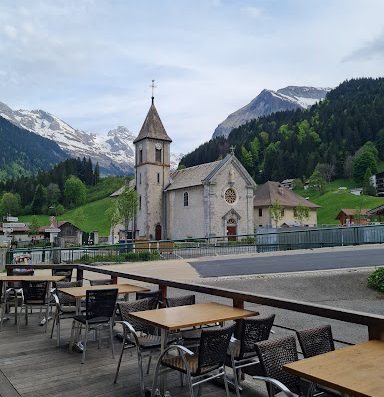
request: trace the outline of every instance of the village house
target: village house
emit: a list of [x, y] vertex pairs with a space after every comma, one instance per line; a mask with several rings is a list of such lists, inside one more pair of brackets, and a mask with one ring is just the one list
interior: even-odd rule
[[342, 209], [341, 210], [338, 214], [335, 219], [339, 220], [340, 224], [345, 226], [349, 226], [354, 224], [358, 224], [363, 225], [368, 223], [369, 221], [369, 217], [368, 213], [369, 209]]
[[277, 203], [281, 206], [282, 210], [281, 218], [277, 224], [278, 227], [285, 226], [292, 226], [299, 225], [296, 210], [297, 207], [302, 206], [308, 208], [308, 218], [303, 220], [303, 226], [310, 226], [312, 227], [317, 225], [317, 210], [320, 206], [309, 201], [277, 182], [269, 181], [261, 185], [257, 186], [253, 202], [254, 204], [254, 217], [255, 227], [271, 228], [276, 226], [274, 221], [271, 216], [270, 208]]

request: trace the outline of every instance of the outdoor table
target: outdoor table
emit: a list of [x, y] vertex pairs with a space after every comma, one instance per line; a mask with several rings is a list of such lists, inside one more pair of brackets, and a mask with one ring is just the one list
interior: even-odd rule
[[[161, 352], [165, 351], [168, 331], [173, 331], [186, 328], [239, 319], [254, 316], [260, 314], [257, 312], [238, 308], [217, 303], [202, 303], [197, 304], [164, 308], [145, 311], [141, 311], [130, 313], [131, 316], [139, 320], [144, 321], [156, 327], [160, 328], [161, 332]], [[162, 394], [165, 388], [163, 375], [160, 378], [160, 390]]]
[[[64, 280], [66, 276], [54, 276], [50, 275], [34, 276], [36, 275], [31, 276], [15, 275], [11, 276], [3, 275], [5, 276], [0, 275], [0, 281], [4, 281], [4, 287], [3, 296], [5, 302], [7, 286], [8, 283], [26, 281], [48, 281], [47, 295], [51, 291], [52, 283]], [[15, 325], [17, 322], [17, 316], [18, 300], [16, 297], [15, 302]], [[49, 299], [49, 296], [46, 297]]]
[[283, 369], [292, 374], [340, 392], [344, 395], [349, 395], [361, 397], [375, 397], [384, 396], [384, 367], [383, 363], [384, 347], [384, 341], [378, 340], [371, 340], [371, 341], [354, 345], [295, 362], [283, 365]]
[[109, 285], [104, 285], [86, 286], [80, 287], [60, 288], [57, 290], [72, 297], [76, 299], [76, 314], [79, 315], [81, 314], [81, 299], [86, 297], [86, 292], [91, 290], [114, 289], [118, 289], [118, 295], [123, 295], [138, 292], [148, 291], [150, 289], [131, 284], [107, 284]]

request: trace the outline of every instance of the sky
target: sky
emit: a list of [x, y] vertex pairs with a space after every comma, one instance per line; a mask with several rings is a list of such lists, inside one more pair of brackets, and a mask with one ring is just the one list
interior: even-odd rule
[[151, 81], [155, 80], [155, 103], [168, 135], [173, 139], [172, 152], [188, 153], [210, 138], [216, 126], [234, 111], [247, 104], [265, 88], [278, 89], [290, 85], [303, 85], [319, 87], [335, 87], [344, 80], [356, 77], [382, 77], [384, 73], [384, 0], [137, 0], [0, 0], [0, 100], [14, 109], [42, 109], [59, 117], [74, 127], [89, 132], [104, 134], [119, 125], [126, 126], [137, 136], [150, 105]]

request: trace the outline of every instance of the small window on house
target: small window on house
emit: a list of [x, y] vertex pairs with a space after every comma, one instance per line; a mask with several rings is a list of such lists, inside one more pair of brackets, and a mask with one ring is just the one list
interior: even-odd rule
[[142, 177], [140, 172], [139, 177], [139, 183], [141, 186], [142, 181]]
[[258, 209], [259, 215], [259, 217], [262, 217], [263, 216], [263, 212], [262, 208], [260, 208]]
[[143, 151], [141, 148], [139, 151], [139, 163], [142, 163], [143, 161]]
[[139, 210], [141, 210], [141, 194], [139, 197]]
[[156, 147], [155, 152], [155, 161], [157, 162], [161, 162], [161, 154], [162, 150], [161, 149], [157, 149]]
[[160, 173], [157, 173], [157, 183], [160, 183]]
[[281, 209], [281, 216], [284, 217], [284, 209], [285, 208]]
[[184, 206], [188, 206], [189, 204], [189, 196], [188, 192], [184, 192]]

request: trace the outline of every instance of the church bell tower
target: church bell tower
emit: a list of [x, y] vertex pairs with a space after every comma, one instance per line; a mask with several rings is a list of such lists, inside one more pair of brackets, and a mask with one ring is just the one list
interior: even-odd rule
[[138, 136], [134, 141], [135, 147], [135, 167], [136, 189], [139, 201], [139, 206], [136, 217], [136, 238], [152, 240], [159, 240], [164, 238], [165, 222], [163, 211], [163, 192], [165, 187], [169, 183], [170, 167], [170, 144], [172, 140], [167, 134], [154, 104], [154, 94], [153, 96], [154, 81], [152, 81], [152, 102], [145, 120]]

